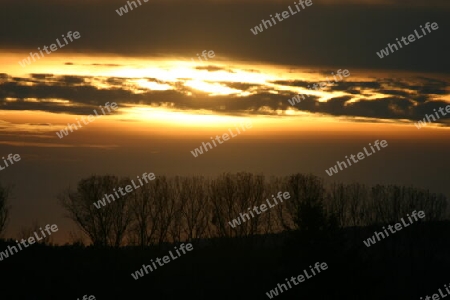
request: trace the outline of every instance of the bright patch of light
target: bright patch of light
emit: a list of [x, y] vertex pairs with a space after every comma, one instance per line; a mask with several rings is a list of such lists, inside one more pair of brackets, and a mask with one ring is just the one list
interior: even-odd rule
[[210, 96], [220, 95], [224, 95], [237, 94], [242, 92], [243, 91], [227, 87], [217, 83], [209, 83], [198, 80], [190, 80], [185, 83], [186, 86], [199, 90], [204, 92], [209, 93]]

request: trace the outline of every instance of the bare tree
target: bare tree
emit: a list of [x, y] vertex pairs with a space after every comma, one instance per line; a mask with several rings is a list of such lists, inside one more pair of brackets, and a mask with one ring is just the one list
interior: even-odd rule
[[213, 234], [222, 237], [228, 237], [235, 236], [239, 234], [237, 231], [233, 231], [230, 225], [228, 224], [232, 219], [237, 218], [239, 213], [235, 206], [235, 201], [237, 189], [235, 182], [231, 174], [222, 174], [221, 176], [211, 181], [210, 189], [211, 201], [213, 208], [212, 221], [215, 231]]
[[348, 205], [348, 215], [347, 219], [351, 222], [349, 225], [354, 226], [360, 226], [364, 225], [365, 214], [368, 214], [365, 210], [365, 204], [367, 201], [368, 196], [368, 192], [366, 186], [362, 184], [358, 183], [354, 183], [346, 185], [346, 194]]
[[132, 240], [137, 244], [143, 247], [150, 245], [152, 242], [156, 233], [156, 226], [154, 226], [158, 221], [159, 212], [160, 208], [157, 208], [154, 204], [154, 195], [152, 195], [149, 185], [144, 185], [133, 193], [132, 205], [133, 221], [131, 227]]
[[41, 238], [40, 240], [35, 239], [35, 243], [44, 245], [48, 245], [52, 244], [53, 240], [53, 236], [47, 234], [44, 238], [41, 233], [42, 229], [42, 225], [39, 225], [39, 222], [36, 220], [34, 220], [31, 225], [30, 227], [26, 227], [22, 226], [20, 230], [18, 235], [19, 241], [22, 239], [26, 240], [30, 237], [35, 237], [34, 235], [35, 231]]
[[170, 179], [169, 181], [165, 176], [161, 176], [155, 179], [153, 184], [149, 185], [153, 188], [153, 192], [155, 196], [155, 205], [160, 208], [158, 218], [159, 222], [153, 225], [157, 225], [157, 242], [159, 246], [168, 239], [169, 233], [173, 220], [175, 216], [176, 204], [176, 196], [175, 191], [171, 187]]
[[448, 199], [442, 194], [431, 193], [431, 192], [427, 190], [422, 192], [422, 196], [424, 200], [422, 206], [421, 204], [422, 209], [420, 209], [425, 211], [427, 221], [436, 221], [444, 219], [447, 210], [448, 204]]
[[261, 216], [253, 211], [254, 206], [259, 205], [262, 201], [264, 193], [264, 176], [260, 175], [256, 175], [246, 172], [240, 172], [233, 176], [236, 184], [235, 205], [238, 212], [243, 214], [244, 217], [248, 216], [244, 222], [237, 228], [239, 232], [239, 236], [251, 236], [259, 233], [259, 229], [261, 221]]
[[191, 178], [183, 178], [181, 187], [183, 188], [180, 196], [181, 210], [185, 236], [189, 240], [201, 238], [205, 236], [208, 225], [208, 218], [210, 214], [208, 186], [208, 182], [202, 177], [195, 176]]
[[327, 199], [328, 199], [328, 204], [329, 209], [335, 214], [339, 227], [343, 227], [347, 225], [347, 202], [345, 186], [343, 183], [333, 183], [330, 188]]
[[378, 185], [373, 186], [371, 190], [371, 202], [370, 206], [372, 207], [372, 214], [373, 212], [372, 220], [373, 224], [377, 224], [388, 223], [390, 222], [389, 209], [389, 197], [388, 192], [385, 186], [376, 184]]
[[116, 176], [105, 175], [107, 176], [93, 176], [81, 180], [78, 184], [76, 191], [66, 190], [58, 196], [58, 200], [67, 213], [67, 217], [74, 221], [80, 228], [90, 239], [94, 245], [103, 246], [120, 246], [130, 222], [128, 204], [127, 200], [130, 198], [130, 194], [118, 198], [98, 209], [92, 204], [105, 197], [105, 194], [114, 195], [114, 189], [125, 186], [129, 183], [128, 179], [119, 180]]
[[131, 228], [132, 241], [139, 244], [141, 246], [160, 245], [164, 242], [168, 242], [176, 215], [177, 207], [177, 190], [172, 181], [164, 176], [160, 176], [153, 180], [135, 192], [132, 201], [132, 207], [131, 209], [133, 217]]
[[[250, 173], [242, 172], [235, 174], [226, 173], [211, 181], [210, 188], [212, 211], [212, 223], [215, 229], [215, 233], [220, 237], [226, 237], [245, 236], [252, 235], [258, 232], [259, 216], [255, 213], [249, 213], [257, 203], [260, 202], [264, 193], [264, 177], [260, 176], [255, 176]], [[233, 227], [228, 223], [231, 222], [235, 219], [240, 220], [240, 225]]]
[[287, 187], [291, 196], [290, 201], [285, 201], [291, 212], [291, 217], [295, 225], [295, 229], [311, 231], [315, 231], [327, 227], [327, 217], [323, 205], [325, 190], [322, 179], [314, 175], [310, 174], [306, 175], [300, 173], [289, 176], [287, 179]]
[[71, 245], [82, 246], [86, 245], [85, 244], [85, 234], [82, 232], [78, 230], [74, 231], [69, 231], [69, 240]]
[[11, 194], [12, 188], [12, 186], [5, 187], [0, 184], [0, 237], [4, 231], [5, 230], [9, 220], [10, 207], [8, 201]]

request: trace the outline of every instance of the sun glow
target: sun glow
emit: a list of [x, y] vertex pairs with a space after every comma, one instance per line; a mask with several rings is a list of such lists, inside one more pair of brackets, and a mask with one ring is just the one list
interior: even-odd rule
[[209, 93], [210, 96], [223, 95], [237, 94], [242, 92], [243, 91], [227, 87], [217, 83], [210, 83], [198, 80], [190, 80], [185, 83], [186, 86], [199, 90], [204, 92]]
[[172, 110], [168, 108], [155, 108], [144, 106], [135, 106], [137, 107], [123, 108], [121, 109], [122, 117], [132, 120], [137, 120], [148, 123], [155, 123], [159, 125], [170, 126], [178, 126], [182, 125], [185, 127], [223, 127], [224, 125], [231, 124], [241, 121], [247, 118], [222, 115], [218, 115], [214, 112], [205, 110], [201, 111], [183, 111], [183, 112]]

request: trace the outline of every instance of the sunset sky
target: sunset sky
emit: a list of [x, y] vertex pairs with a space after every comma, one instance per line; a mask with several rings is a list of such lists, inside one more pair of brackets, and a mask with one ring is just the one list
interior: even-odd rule
[[[1, 1], [3, 25], [0, 30], [0, 155], [20, 154], [22, 160], [0, 172], [1, 184], [14, 184], [11, 217], [6, 236], [15, 238], [21, 227], [29, 227], [34, 219], [43, 224], [58, 224], [60, 231], [53, 237], [56, 242], [66, 242], [69, 231], [75, 228], [57, 204], [56, 195], [69, 186], [74, 188], [79, 180], [94, 174], [110, 174], [133, 177], [150, 171], [157, 175], [194, 175], [215, 176], [223, 172], [247, 171], [272, 175], [286, 175], [296, 172], [317, 174], [329, 182], [333, 181], [414, 185], [450, 195], [450, 161], [448, 154], [450, 143], [450, 117], [444, 117], [420, 130], [413, 124], [435, 110], [450, 104], [449, 18], [450, 2], [446, 0], [418, 1], [359, 1], [317, 0], [307, 9], [255, 35], [249, 31], [273, 14], [283, 12], [295, 1], [167, 1], [149, 1], [121, 16], [115, 12], [127, 1], [84, 0], [57, 1]], [[389, 146], [367, 159], [330, 177], [324, 172], [348, 155], [355, 154], [375, 140], [387, 140]], [[381, 59], [375, 54], [397, 38], [411, 34], [427, 22], [438, 22], [439, 29]], [[219, 146], [195, 158], [190, 151], [244, 121], [252, 121], [253, 127]], [[107, 102], [116, 102], [119, 108], [61, 139], [55, 133], [91, 114]], [[18, 63], [45, 45], [49, 46], [68, 32], [80, 32], [80, 38], [24, 67]], [[351, 75], [316, 92], [307, 88], [313, 84], [325, 81], [340, 69], [349, 71]], [[299, 93], [310, 95], [295, 107], [287, 101]], [[200, 62], [196, 56], [205, 50], [213, 50], [216, 56]]]

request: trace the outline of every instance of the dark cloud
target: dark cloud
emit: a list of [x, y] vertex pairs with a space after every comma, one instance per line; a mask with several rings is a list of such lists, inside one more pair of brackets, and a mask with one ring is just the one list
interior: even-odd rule
[[400, 90], [393, 90], [381, 89], [376, 91], [380, 93], [387, 94], [397, 96], [408, 97], [412, 95], [408, 92]]
[[84, 83], [84, 78], [77, 76], [72, 76], [66, 75], [58, 78], [58, 81], [66, 85], [73, 85], [80, 84]]
[[35, 79], [38, 79], [43, 80], [48, 79], [54, 76], [52, 75], [54, 74], [30, 74], [31, 77]]
[[[295, 106], [291, 106], [287, 100], [297, 95], [285, 90], [277, 90], [273, 87], [260, 84], [219, 82], [223, 85], [244, 91], [252, 91], [251, 95], [245, 97], [237, 95], [212, 96], [184, 85], [184, 80], [170, 84], [174, 89], [162, 91], [141, 88], [139, 92], [129, 82], [129, 78], [109, 77], [56, 76], [49, 74], [33, 74], [28, 78], [13, 78], [0, 84], [0, 110], [37, 110], [58, 113], [91, 114], [93, 109], [108, 102], [116, 102], [121, 106], [146, 105], [156, 107], [169, 107], [180, 110], [210, 110], [219, 114], [240, 115], [244, 114], [265, 115], [277, 115], [279, 110], [291, 108], [301, 111], [348, 117], [362, 117], [375, 119], [408, 120], [418, 120], [438, 109], [447, 105], [444, 101], [435, 100], [436, 92], [447, 88], [447, 82], [440, 80], [421, 77], [394, 80], [382, 78], [373, 82], [346, 81], [327, 86], [327, 92], [345, 92], [345, 96], [334, 97], [326, 101], [320, 101], [319, 96], [305, 95]], [[301, 85], [310, 85], [314, 82], [302, 81], [274, 81], [280, 88]], [[99, 88], [90, 83], [94, 79], [109, 84], [109, 88]], [[366, 93], [377, 94], [377, 99], [366, 98]], [[69, 100], [71, 105], [61, 102], [55, 102], [54, 99]], [[164, 82], [154, 78], [144, 78], [152, 82]], [[389, 89], [373, 90], [380, 86], [389, 86]], [[446, 122], [447, 117], [442, 117], [437, 122]], [[38, 102], [28, 101], [29, 98], [38, 99]]]
[[[435, 113], [435, 111], [433, 110], [439, 111], [440, 108], [444, 109], [444, 113], [446, 113], [445, 110], [446, 106], [450, 105], [449, 103], [441, 101], [428, 101], [430, 102], [423, 103], [415, 107], [414, 108], [414, 119], [417, 120], [422, 119], [424, 118], [426, 114], [431, 115]], [[437, 122], [441, 122], [445, 120], [446, 119], [450, 119], [450, 114], [447, 113], [447, 116], [442, 116], [439, 112], [439, 120], [435, 121]]]
[[292, 86], [305, 87], [306, 88], [308, 84], [311, 84], [311, 82], [300, 80], [285, 81], [277, 80], [279, 81], [274, 81], [271, 83], [282, 85], [288, 86]]
[[48, 123], [25, 123], [26, 125], [39, 126], [52, 126], [52, 124]]
[[245, 91], [249, 90], [253, 88], [263, 88], [263, 86], [258, 84], [241, 83], [237, 82], [221, 82], [219, 83], [228, 87]]
[[123, 83], [125, 79], [126, 78], [115, 77], [111, 77], [107, 79], [106, 82], [107, 83], [111, 85], [119, 85], [123, 84]]
[[206, 70], [210, 72], [219, 71], [223, 70], [228, 71], [227, 69], [221, 67], [210, 65], [208, 66], [199, 66], [195, 68], [198, 70]]
[[117, 64], [102, 64], [94, 63], [90, 65], [97, 66], [112, 67], [116, 67], [121, 65]]
[[[85, 1], [59, 2], [25, 1], [8, 1], [2, 4], [3, 24], [0, 28], [1, 48], [13, 50], [20, 49], [27, 53], [45, 45], [49, 45], [68, 31], [80, 31], [81, 37], [58, 51], [58, 53], [76, 52], [86, 54], [115, 54], [132, 57], [169, 56], [190, 58], [201, 50], [214, 50], [217, 60], [228, 58], [244, 61], [299, 66], [321, 67], [325, 70], [347, 69], [351, 72], [355, 69], [402, 69], [406, 70], [450, 72], [450, 61], [446, 58], [449, 51], [448, 29], [450, 24], [448, 16], [450, 3], [445, 1], [433, 2], [421, 1], [421, 8], [410, 4], [406, 11], [402, 5], [369, 5], [372, 1], [356, 4], [327, 5], [323, 0], [318, 0], [304, 11], [272, 26], [257, 35], [253, 35], [250, 30], [261, 23], [261, 19], [268, 19], [270, 14], [283, 12], [293, 1], [246, 1], [150, 1], [122, 16], [118, 15], [115, 10], [124, 5], [127, 1], [101, 1], [94, 4]], [[382, 59], [375, 54], [397, 38], [410, 34], [428, 21], [439, 23], [439, 29]]]

